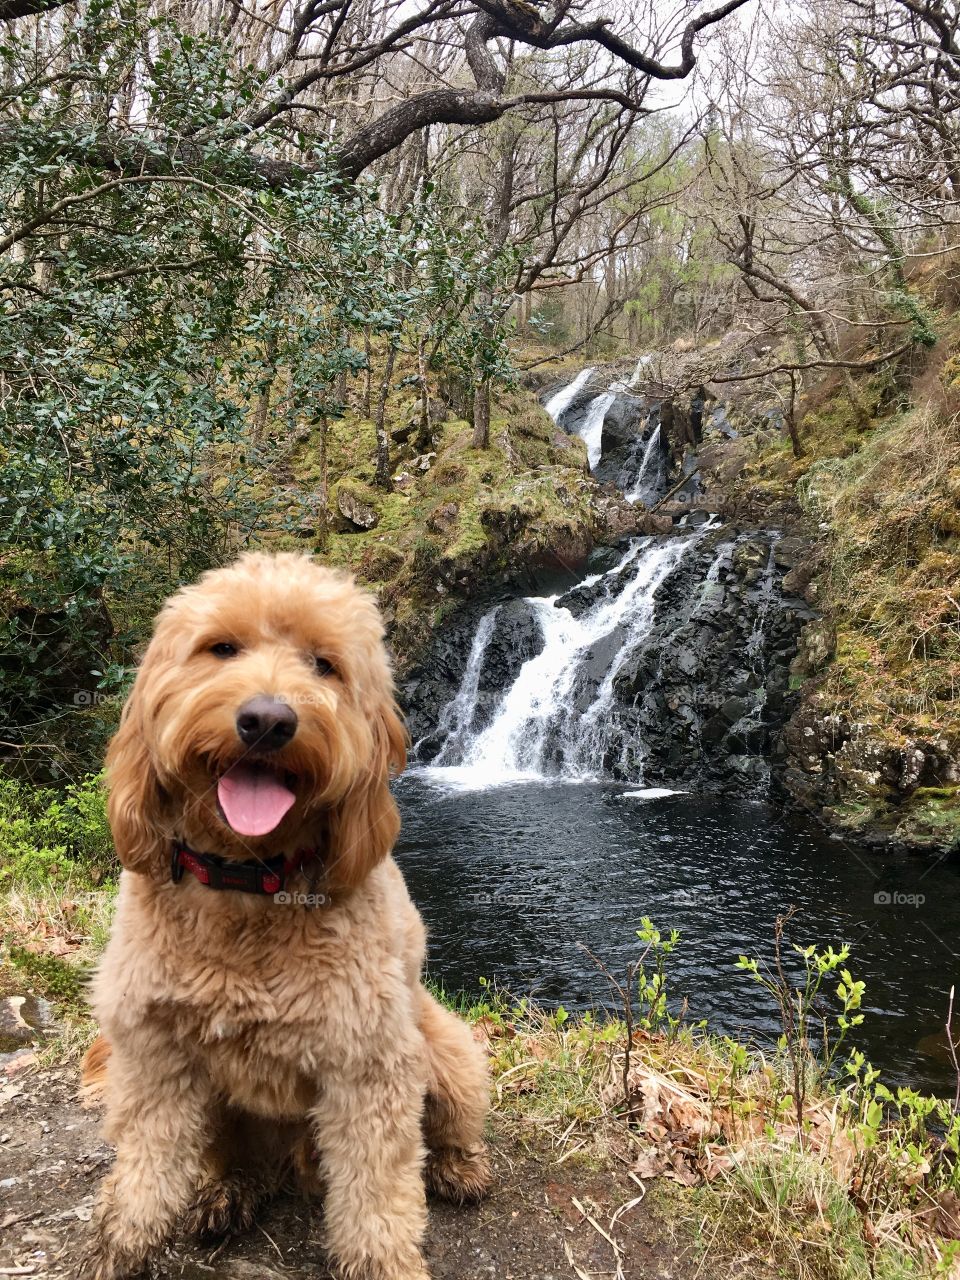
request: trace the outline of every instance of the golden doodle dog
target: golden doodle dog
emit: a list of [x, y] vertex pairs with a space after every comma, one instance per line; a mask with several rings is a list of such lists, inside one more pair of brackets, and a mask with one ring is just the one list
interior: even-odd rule
[[177, 592], [162, 610], [108, 755], [109, 815], [123, 872], [114, 931], [94, 984], [93, 1004], [103, 1032], [85, 1062], [85, 1081], [104, 1084], [108, 1136], [117, 1147], [116, 1162], [100, 1191], [84, 1275], [105, 1280], [136, 1274], [181, 1218], [201, 1234], [223, 1234], [246, 1226], [296, 1154], [323, 1190], [327, 1247], [339, 1274], [351, 1280], [424, 1280], [425, 1187], [459, 1202], [482, 1195], [490, 1180], [482, 1133], [488, 1100], [486, 1060], [466, 1025], [436, 1003], [420, 983], [426, 934], [390, 852], [400, 825], [388, 779], [404, 765], [406, 734], [396, 709], [381, 620], [372, 598], [343, 575], [295, 554], [251, 554]]

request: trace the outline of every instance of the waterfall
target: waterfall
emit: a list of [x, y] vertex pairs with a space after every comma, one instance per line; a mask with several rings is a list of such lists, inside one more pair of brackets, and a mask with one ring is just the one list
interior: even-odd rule
[[[613, 387], [589, 400], [582, 423], [577, 433], [586, 443], [590, 470], [594, 469], [600, 461], [603, 423], [607, 412], [616, 397], [617, 389]], [[544, 409], [557, 423], [583, 387], [596, 370], [593, 366], [581, 371], [572, 382], [562, 388], [544, 403]]]
[[557, 423], [578, 393], [595, 371], [594, 367], [588, 367], [580, 372], [570, 383], [563, 387], [545, 402], [543, 408]]
[[582, 424], [577, 433], [584, 441], [587, 447], [589, 468], [593, 470], [600, 461], [603, 423], [607, 413], [618, 393], [614, 390], [610, 390], [597, 396], [589, 402]]
[[495, 606], [481, 618], [471, 644], [471, 648], [460, 685], [454, 697], [444, 709], [437, 727], [437, 735], [442, 739], [443, 745], [435, 760], [436, 765], [446, 765], [456, 758], [476, 716], [480, 676], [486, 652], [496, 624], [499, 606]]
[[[724, 782], [765, 785], [770, 778], [766, 759], [790, 680], [783, 639], [801, 624], [796, 609], [782, 610], [774, 531], [719, 535], [717, 518], [699, 513], [681, 520], [672, 535], [633, 539], [612, 567], [586, 577], [557, 595], [535, 596], [470, 617], [455, 646], [446, 648], [437, 676], [418, 673], [416, 688], [436, 692], [432, 705], [418, 691], [416, 713], [426, 761], [421, 771], [441, 783], [472, 790], [518, 781], [619, 781], [641, 786], [634, 797], [658, 794], [644, 784]], [[574, 414], [569, 409], [596, 370], [589, 367], [549, 398], [544, 407], [554, 418], [580, 424], [591, 468], [612, 476], [628, 502], [650, 504], [663, 487], [666, 473], [655, 404], [615, 381], [599, 394], [582, 396]], [[448, 673], [466, 654], [464, 670], [452, 698]], [[614, 415], [610, 408], [621, 393], [638, 401]], [[640, 357], [631, 382], [636, 387], [650, 358]], [[609, 452], [601, 459], [605, 418]]]
[[656, 485], [660, 475], [660, 425], [658, 424], [652, 432], [646, 444], [635, 480], [624, 496], [628, 502], [633, 503], [646, 499], [649, 493]]
[[475, 787], [548, 777], [586, 780], [603, 776], [616, 678], [629, 656], [639, 648], [653, 625], [655, 592], [704, 533], [706, 526], [689, 536], [661, 541], [636, 538], [614, 568], [585, 580], [581, 586], [602, 588], [595, 601], [577, 616], [554, 596], [527, 598], [542, 632], [543, 650], [525, 663], [498, 705], [487, 728], [471, 734], [469, 728], [476, 716], [477, 676], [490, 633], [476, 638], [460, 689], [440, 720], [451, 728], [430, 772], [462, 786]]
[[694, 535], [644, 547], [633, 579], [603, 607], [596, 610], [599, 627], [625, 627], [625, 634], [600, 683], [593, 701], [582, 717], [577, 748], [578, 777], [596, 776], [596, 763], [604, 760], [610, 717], [614, 702], [614, 682], [630, 654], [636, 650], [646, 637], [654, 621], [654, 596], [658, 587], [677, 566], [682, 558], [700, 539], [702, 531]]

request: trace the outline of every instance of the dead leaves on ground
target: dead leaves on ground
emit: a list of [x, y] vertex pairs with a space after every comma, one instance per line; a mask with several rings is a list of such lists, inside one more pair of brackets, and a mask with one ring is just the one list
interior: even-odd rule
[[[770, 1102], [774, 1081], [761, 1073], [739, 1080], [732, 1095], [726, 1065], [709, 1059], [643, 1031], [635, 1031], [628, 1082], [629, 1107], [624, 1107], [623, 1053], [619, 1046], [536, 1027], [531, 1030], [507, 1020], [483, 1017], [474, 1024], [474, 1034], [496, 1059], [495, 1087], [498, 1104], [536, 1092], [544, 1084], [541, 1069], [544, 1063], [562, 1064], [572, 1074], [579, 1070], [590, 1080], [604, 1117], [626, 1119], [631, 1144], [623, 1153], [629, 1168], [643, 1181], [663, 1177], [687, 1187], [699, 1186], [731, 1172], [757, 1144], [796, 1145], [797, 1131], [791, 1110], [783, 1111]], [[804, 1110], [804, 1148], [829, 1165], [841, 1184], [850, 1185], [857, 1158], [856, 1147], [838, 1119], [836, 1100], [813, 1100]], [[565, 1128], [559, 1145], [582, 1138], [575, 1123]]]

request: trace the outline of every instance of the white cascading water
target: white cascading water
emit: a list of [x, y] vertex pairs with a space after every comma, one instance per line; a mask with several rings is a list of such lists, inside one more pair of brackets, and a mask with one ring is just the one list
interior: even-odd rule
[[580, 390], [594, 373], [594, 367], [588, 367], [580, 372], [570, 383], [563, 387], [544, 403], [544, 409], [555, 421], [559, 421], [560, 418], [572, 402]]
[[[602, 777], [616, 677], [631, 654], [640, 647], [654, 623], [654, 593], [708, 526], [691, 535], [662, 542], [637, 538], [614, 568], [584, 581], [591, 586], [606, 580], [607, 590], [594, 605], [577, 617], [566, 608], [556, 606], [556, 596], [527, 598], [543, 633], [544, 649], [523, 665], [486, 728], [475, 734], [458, 734], [455, 744], [448, 739], [428, 774], [455, 785], [474, 788], [554, 776], [572, 780], [587, 780]], [[459, 709], [450, 719], [467, 726], [474, 720], [478, 672], [493, 629], [490, 612], [481, 620], [476, 651], [451, 706]], [[612, 648], [601, 676], [584, 682], [585, 664], [604, 643]], [[585, 708], [576, 705], [589, 697]]]
[[614, 390], [610, 390], [597, 396], [589, 402], [581, 425], [577, 433], [586, 443], [589, 467], [592, 471], [600, 461], [603, 424], [607, 413], [618, 393]]
[[747, 643], [747, 654], [754, 664], [761, 654], [768, 618], [773, 600], [776, 575], [776, 549], [781, 537], [775, 533], [771, 538], [767, 562], [763, 572], [759, 586], [760, 600], [753, 627]]
[[625, 493], [626, 500], [633, 504], [648, 499], [658, 480], [660, 472], [660, 457], [659, 453], [660, 435], [660, 427], [658, 423], [647, 441], [635, 481]]
[[644, 369], [647, 364], [651, 362], [653, 358], [653, 354], [646, 354], [639, 357], [629, 384], [629, 388], [636, 388], [640, 381]]
[[443, 739], [442, 747], [435, 760], [435, 764], [441, 766], [454, 762], [461, 752], [476, 714], [480, 678], [484, 657], [495, 627], [499, 606], [495, 606], [481, 618], [472, 642], [471, 649], [460, 685], [455, 696], [444, 709], [437, 727], [437, 735]]

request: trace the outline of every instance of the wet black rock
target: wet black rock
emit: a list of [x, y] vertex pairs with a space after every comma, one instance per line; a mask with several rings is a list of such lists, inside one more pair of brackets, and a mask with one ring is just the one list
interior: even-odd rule
[[647, 443], [657, 424], [657, 411], [650, 400], [625, 392], [616, 396], [605, 415], [601, 438], [601, 461], [594, 470], [595, 477], [603, 483], [610, 483], [622, 490], [628, 489], [639, 471]]
[[[419, 744], [418, 755], [425, 759], [432, 758], [442, 744], [437, 735], [443, 710], [455, 696], [469, 661], [472, 645], [481, 620], [491, 605], [469, 605], [457, 614], [454, 620], [439, 630], [425, 659], [410, 671], [400, 688], [400, 699], [413, 742]], [[483, 729], [503, 693], [514, 683], [522, 665], [543, 648], [543, 635], [535, 614], [525, 599], [515, 599], [497, 605], [495, 628], [483, 655], [478, 681], [477, 713], [471, 729]]]

